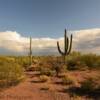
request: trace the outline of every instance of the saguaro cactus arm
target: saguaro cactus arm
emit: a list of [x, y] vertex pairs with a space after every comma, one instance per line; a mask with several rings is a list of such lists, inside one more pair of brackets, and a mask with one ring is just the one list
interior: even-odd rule
[[66, 29], [65, 31], [65, 36], [64, 34], [65, 39], [64, 37], [65, 49], [65, 55], [66, 55], [68, 50], [69, 40], [66, 34]]
[[61, 51], [58, 40], [57, 42], [57, 46], [58, 50], [61, 55], [63, 55], [65, 54]]
[[71, 33], [71, 35], [69, 47], [69, 49], [67, 54], [69, 54], [71, 52], [72, 44], [72, 39], [73, 37]]

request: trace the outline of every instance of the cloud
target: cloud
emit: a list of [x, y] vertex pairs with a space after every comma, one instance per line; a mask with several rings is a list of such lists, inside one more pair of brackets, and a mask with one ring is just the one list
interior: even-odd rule
[[[75, 50], [80, 51], [86, 53], [86, 52], [99, 53], [100, 55], [100, 28], [94, 29], [81, 30], [75, 31], [71, 31], [72, 34], [73, 32], [73, 50]], [[28, 37], [24, 37], [20, 35], [22, 34], [15, 32], [11, 31], [8, 31], [4, 32], [0, 32], [0, 48], [2, 48], [12, 52], [21, 53], [27, 53], [28, 55], [29, 49], [29, 39]], [[32, 50], [34, 54], [56, 54], [58, 53], [57, 48], [57, 41], [61, 42], [60, 43], [61, 49], [63, 49], [63, 37], [58, 38], [57, 39], [53, 38], [49, 38], [49, 37], [47, 38], [32, 38]], [[63, 34], [61, 35], [63, 36]]]
[[26, 45], [28, 42], [28, 38], [22, 37], [19, 33], [10, 31], [5, 31], [7, 32], [0, 32], [0, 48], [8, 49], [9, 50], [17, 52], [21, 52], [25, 49]]
[[90, 29], [84, 30], [74, 31], [75, 35], [74, 33], [74, 49], [78, 50], [79, 51], [85, 52], [88, 53], [86, 52], [90, 53], [88, 52], [95, 53], [99, 53], [100, 55], [100, 28], [96, 28], [94, 29]]
[[[14, 31], [15, 32], [11, 31], [8, 31], [4, 32], [0, 32], [0, 48], [2, 48], [13, 52], [20, 53], [24, 53], [22, 52], [27, 53], [29, 52], [29, 43], [30, 41], [28, 37], [25, 37], [21, 36], [21, 34]], [[56, 44], [57, 40], [61, 41], [63, 39], [61, 38], [57, 39], [47, 38], [32, 38], [32, 45], [33, 53], [39, 54], [37, 53], [43, 53], [44, 55], [45, 51], [47, 53], [52, 53], [56, 51]]]

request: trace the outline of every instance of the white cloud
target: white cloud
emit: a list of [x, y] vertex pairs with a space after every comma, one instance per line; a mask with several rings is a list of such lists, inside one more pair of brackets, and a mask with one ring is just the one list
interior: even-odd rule
[[[84, 30], [74, 31], [70, 31], [72, 32], [74, 36], [73, 37], [73, 50], [76, 50], [84, 52], [88, 52], [99, 53], [100, 55], [100, 28], [96, 29], [90, 29]], [[11, 31], [7, 31], [5, 32], [0, 32], [0, 48], [3, 48], [7, 50], [18, 52], [28, 52], [29, 46], [29, 39], [28, 37], [24, 37], [20, 35], [22, 34], [15, 32]], [[52, 38], [32, 38], [33, 43], [32, 44], [33, 52], [36, 53], [40, 53], [38, 54], [43, 53], [44, 55], [46, 51], [46, 53], [50, 53], [52, 54], [57, 53], [57, 41], [61, 42], [60, 43], [60, 46], [63, 47], [63, 37], [59, 37], [61, 38], [56, 39]], [[63, 34], [61, 35], [63, 36]]]
[[74, 49], [76, 49], [80, 51], [85, 52], [99, 53], [100, 55], [100, 28], [96, 28], [94, 29], [90, 29], [84, 30], [74, 31], [75, 35], [74, 36]]
[[[27, 51], [28, 53], [29, 47], [29, 41], [30, 41], [28, 37], [22, 37], [20, 33], [15, 32], [11, 31], [7, 31], [5, 32], [0, 32], [0, 48], [3, 48], [11, 51], [18, 52], [26, 52]], [[47, 50], [49, 48], [51, 50], [50, 48], [56, 48], [56, 41], [59, 40], [61, 41], [61, 39], [57, 39], [47, 38], [32, 38], [32, 47], [34, 52], [38, 52], [36, 51], [41, 52], [43, 50]]]
[[16, 51], [20, 52], [23, 51], [28, 40], [28, 38], [23, 37], [19, 34], [17, 32], [7, 31], [5, 32], [0, 32], [0, 48], [8, 49], [9, 50]]

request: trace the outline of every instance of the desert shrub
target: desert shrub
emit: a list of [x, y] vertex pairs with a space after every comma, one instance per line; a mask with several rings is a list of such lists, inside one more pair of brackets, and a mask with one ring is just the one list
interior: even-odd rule
[[82, 54], [78, 53], [80, 54], [73, 52], [75, 53], [73, 53], [67, 57], [67, 62], [66, 60], [69, 71], [70, 70], [82, 70], [91, 69], [96, 68], [94, 69], [99, 68], [100, 68], [100, 56], [98, 56], [94, 54]]
[[66, 73], [59, 73], [58, 76], [60, 78], [66, 77]]
[[55, 66], [54, 69], [56, 73], [56, 76], [58, 76], [60, 71], [60, 67], [59, 66]]
[[71, 57], [67, 59], [67, 62], [68, 70], [74, 70], [78, 69], [77, 66], [77, 58], [73, 57], [75, 58]]
[[79, 63], [82, 63], [80, 62], [80, 58], [81, 54], [78, 52], [73, 52], [68, 56], [67, 57], [66, 61], [67, 63], [67, 69], [70, 70], [75, 70], [79, 69], [79, 65], [78, 67]]
[[19, 57], [15, 57], [15, 62], [22, 66], [23, 68], [27, 69], [28, 68], [30, 64], [30, 60], [28, 56], [17, 56]]
[[73, 77], [68, 74], [63, 77], [62, 78], [62, 84], [68, 85], [67, 84], [71, 85], [75, 83], [75, 81], [76, 81], [74, 77]]
[[83, 100], [82, 97], [77, 95], [73, 94], [71, 98], [71, 100]]
[[99, 89], [100, 91], [100, 77], [91, 77], [85, 80], [86, 81], [81, 82], [81, 89], [85, 92], [94, 92]]
[[10, 85], [8, 84], [12, 84], [18, 82], [22, 79], [24, 75], [23, 72], [23, 68], [21, 66], [14, 62], [6, 61], [6, 59], [4, 63], [4, 61], [0, 61], [0, 84], [4, 83]]
[[55, 71], [50, 69], [51, 68], [45, 68], [41, 67], [40, 72], [41, 76], [42, 75], [52, 76], [55, 75]]
[[67, 59], [67, 67], [68, 65], [67, 69], [70, 70], [79, 70], [86, 66], [85, 63], [84, 63], [80, 60], [80, 56], [69, 56]]
[[94, 86], [94, 82], [93, 82], [92, 78], [90, 78], [86, 80], [81, 83], [81, 89], [86, 91], [90, 91], [93, 90]]
[[11, 62], [15, 62], [15, 59], [13, 57], [1, 56], [0, 57], [0, 64], [4, 64], [6, 62], [10, 63]]
[[10, 63], [14, 62], [14, 63], [18, 64], [24, 68], [27, 69], [28, 66], [29, 68], [29, 57], [27, 56], [0, 56], [0, 64], [4, 63], [5, 62], [9, 62]]
[[52, 69], [53, 70], [55, 71], [57, 76], [58, 76], [59, 73], [63, 73], [67, 71], [67, 65], [65, 63], [64, 65], [63, 58], [58, 56], [57, 58], [56, 56], [52, 63], [53, 66]]
[[40, 75], [40, 81], [43, 82], [47, 82], [49, 79], [49, 77], [45, 75]]
[[100, 58], [98, 58], [99, 57], [94, 54], [85, 54], [87, 55], [82, 55], [80, 59], [85, 65], [86, 63], [86, 67], [87, 66], [90, 68], [94, 68], [99, 67], [99, 65], [97, 61], [99, 60], [97, 59], [100, 59]]

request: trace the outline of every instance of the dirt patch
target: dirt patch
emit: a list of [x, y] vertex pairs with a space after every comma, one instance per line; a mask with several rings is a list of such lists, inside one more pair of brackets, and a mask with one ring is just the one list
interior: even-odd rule
[[[38, 73], [34, 72], [28, 72], [26, 76], [27, 76], [26, 80], [18, 85], [16, 86], [14, 86], [5, 90], [1, 92], [0, 93], [0, 100], [71, 100], [71, 96], [68, 91], [63, 91], [69, 88], [65, 85], [60, 84], [56, 84], [54, 83], [61, 82], [61, 79], [57, 77], [50, 77], [51, 81], [45, 82], [44, 83], [40, 82], [39, 83], [38, 77], [40, 76], [36, 75], [39, 73], [37, 72]], [[92, 76], [90, 75], [94, 75], [94, 76], [99, 74], [100, 72], [98, 71], [71, 71], [73, 72], [69, 72], [69, 74], [75, 77], [78, 81], [82, 81], [87, 77]], [[79, 100], [85, 100], [84, 98], [86, 97], [81, 97], [83, 98]], [[74, 99], [72, 100], [76, 100], [78, 99]]]

